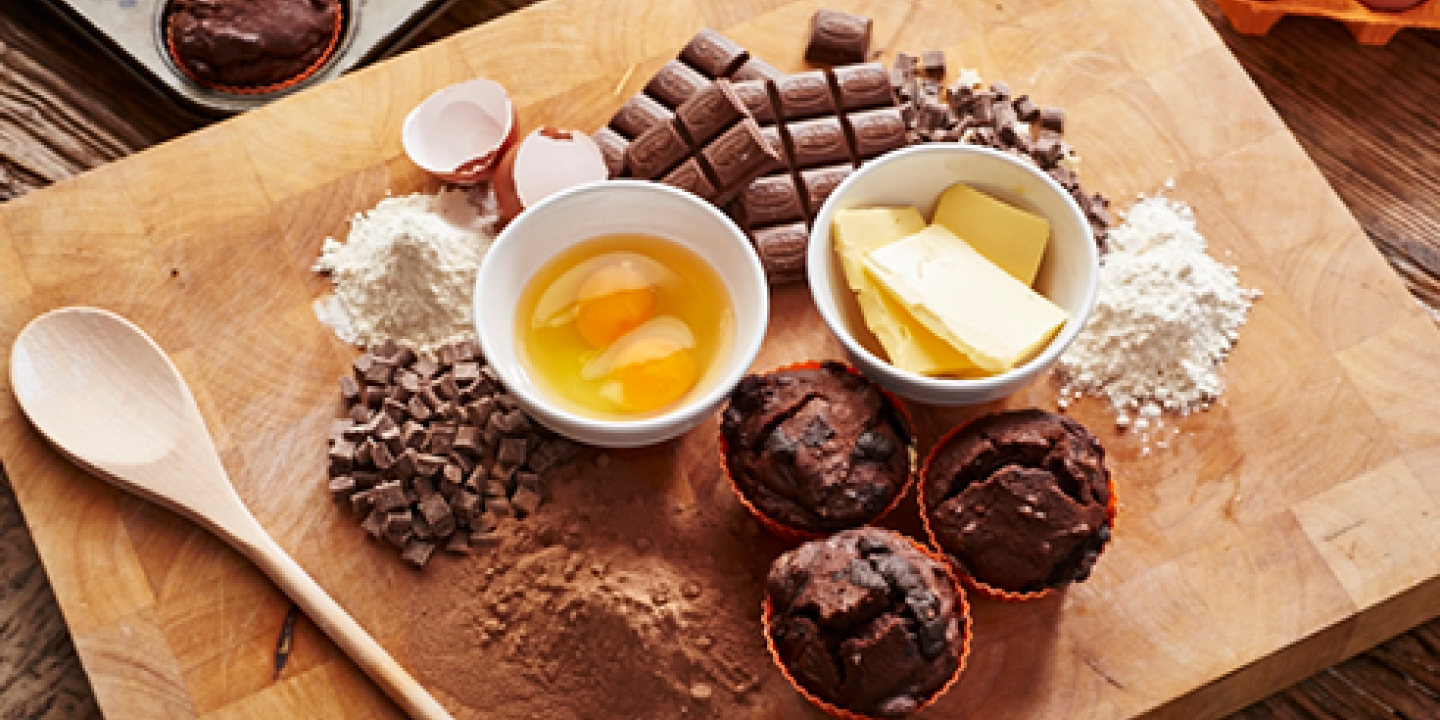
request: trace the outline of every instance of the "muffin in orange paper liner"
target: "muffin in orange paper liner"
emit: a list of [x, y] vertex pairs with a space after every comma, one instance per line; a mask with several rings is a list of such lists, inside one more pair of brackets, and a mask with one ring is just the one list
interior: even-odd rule
[[875, 522], [896, 505], [914, 479], [917, 462], [911, 422], [902, 405], [863, 375], [843, 363], [808, 361], [745, 377], [732, 392], [721, 415], [719, 444], [724, 470], [737, 496], [769, 532], [787, 541], [800, 542], [840, 530]]
[[780, 556], [770, 568], [762, 611], [767, 645], [782, 674], [806, 699], [834, 717], [850, 720], [904, 717], [931, 704], [955, 684], [967, 660], [972, 627], [964, 592], [948, 564], [911, 539], [885, 528], [860, 527], [808, 542]]
[[176, 65], [187, 77], [204, 87], [233, 94], [259, 95], [283, 91], [309, 78], [323, 66], [336, 49], [342, 36], [343, 16], [340, 0], [170, 0], [165, 11], [166, 46]]
[[949, 560], [965, 585], [983, 596], [1015, 603], [1041, 598], [1074, 582], [1084, 581], [1111, 538], [1117, 504], [1115, 489], [1099, 441], [1085, 428], [1071, 418], [1036, 408], [993, 413], [953, 429], [935, 445], [924, 463], [919, 491], [922, 520], [932, 547]]

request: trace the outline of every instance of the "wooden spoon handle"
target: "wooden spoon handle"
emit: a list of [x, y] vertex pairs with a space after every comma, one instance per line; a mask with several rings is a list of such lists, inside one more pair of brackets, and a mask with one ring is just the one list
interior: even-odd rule
[[264, 572], [398, 705], [414, 720], [453, 720], [451, 714], [443, 707], [408, 673], [337, 603], [286, 553], [252, 517], [253, 530], [241, 533], [231, 532], [234, 545]]

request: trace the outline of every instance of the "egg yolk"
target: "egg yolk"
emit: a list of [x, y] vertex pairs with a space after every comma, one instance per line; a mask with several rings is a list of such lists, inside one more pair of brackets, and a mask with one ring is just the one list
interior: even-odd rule
[[637, 342], [621, 360], [620, 366], [611, 374], [608, 393], [613, 401], [632, 412], [645, 412], [661, 408], [676, 401], [694, 385], [697, 377], [697, 362], [691, 350], [667, 339], [651, 339]]
[[593, 347], [602, 348], [609, 345], [653, 316], [656, 302], [655, 291], [647, 276], [630, 263], [624, 261], [599, 268], [586, 277], [577, 291], [577, 305], [576, 326], [582, 338]]

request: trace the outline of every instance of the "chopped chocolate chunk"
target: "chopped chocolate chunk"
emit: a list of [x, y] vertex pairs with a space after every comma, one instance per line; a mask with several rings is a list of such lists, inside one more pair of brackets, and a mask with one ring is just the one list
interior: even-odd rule
[[1059, 133], [1064, 133], [1065, 117], [1065, 113], [1063, 109], [1055, 107], [1046, 107], [1041, 110], [1039, 116], [1040, 125], [1044, 128]]
[[440, 366], [430, 356], [423, 356], [416, 361], [411, 367], [421, 380], [426, 381], [430, 379], [440, 371]]
[[1022, 95], [1015, 98], [1012, 105], [1019, 120], [1027, 123], [1036, 121], [1040, 115], [1040, 108], [1030, 99], [1028, 95]]
[[944, 52], [940, 50], [928, 50], [922, 52], [920, 62], [920, 70], [929, 78], [938, 80], [943, 79], [946, 73], [946, 65]]
[[400, 483], [391, 481], [377, 486], [370, 491], [369, 499], [373, 508], [381, 512], [387, 512], [404, 507], [407, 503], [404, 491]]
[[527, 488], [518, 488], [510, 501], [517, 517], [522, 519], [534, 514], [538, 509], [541, 503], [541, 499], [539, 494]]
[[563, 438], [556, 437], [542, 441], [530, 455], [529, 460], [529, 465], [532, 470], [543, 475], [573, 459], [580, 452], [580, 446], [573, 441]]
[[512, 468], [516, 467], [525, 462], [527, 454], [527, 442], [522, 438], [507, 438], [501, 439], [497, 455], [497, 460], [500, 465]]
[[345, 474], [354, 468], [358, 448], [355, 442], [342, 437], [330, 449], [328, 455], [330, 462], [329, 466], [331, 475]]
[[392, 545], [403, 548], [406, 543], [412, 536], [412, 515], [408, 509], [387, 512], [384, 517], [381, 530], [383, 538]]
[[339, 378], [342, 396], [348, 405], [352, 405], [360, 401], [361, 386], [352, 375], [344, 375]]
[[437, 537], [446, 537], [454, 532], [456, 525], [454, 516], [449, 505], [440, 494], [433, 494], [419, 501], [417, 507]]
[[417, 568], [423, 568], [428, 562], [436, 547], [434, 543], [412, 538], [405, 545], [401, 555], [402, 559], [407, 563]]
[[332, 495], [341, 500], [348, 499], [352, 493], [356, 491], [356, 485], [352, 475], [344, 474], [331, 476], [328, 484], [328, 488]]
[[461, 555], [468, 555], [471, 551], [471, 543], [469, 534], [457, 532], [449, 536], [446, 540], [444, 548], [446, 552]]

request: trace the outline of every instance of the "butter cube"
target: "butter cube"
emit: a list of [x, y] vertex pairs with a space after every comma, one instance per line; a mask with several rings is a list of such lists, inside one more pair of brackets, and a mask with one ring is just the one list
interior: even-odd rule
[[1068, 313], [991, 262], [940, 224], [932, 224], [920, 232], [875, 250], [865, 257], [865, 264], [880, 285], [929, 330], [958, 349], [981, 369], [993, 372], [1005, 372], [1025, 362], [1045, 346], [1067, 319]]
[[956, 184], [945, 191], [939, 199], [932, 222], [943, 226], [968, 243], [983, 256], [1028, 286], [1032, 285], [1047, 246], [1051, 229], [1047, 219], [1020, 209], [963, 184]]
[[863, 319], [884, 350], [890, 362], [900, 369], [926, 375], [973, 375], [979, 372], [973, 363], [954, 347], [931, 332], [892, 297], [877, 287], [873, 278], [864, 266], [864, 256], [874, 250], [925, 229], [925, 221], [912, 206], [850, 209], [837, 213], [832, 224], [832, 234], [847, 282], [856, 295]]

